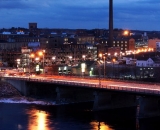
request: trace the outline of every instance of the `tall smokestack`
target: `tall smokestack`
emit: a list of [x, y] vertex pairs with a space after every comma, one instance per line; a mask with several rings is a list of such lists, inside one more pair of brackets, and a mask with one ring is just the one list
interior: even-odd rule
[[111, 47], [113, 46], [113, 0], [109, 0], [109, 42], [108, 46]]

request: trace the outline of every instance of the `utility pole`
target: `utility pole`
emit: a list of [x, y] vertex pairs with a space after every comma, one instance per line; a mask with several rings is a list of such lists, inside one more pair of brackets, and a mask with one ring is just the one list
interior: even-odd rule
[[99, 87], [101, 87], [101, 67], [99, 63], [98, 65], [99, 77]]

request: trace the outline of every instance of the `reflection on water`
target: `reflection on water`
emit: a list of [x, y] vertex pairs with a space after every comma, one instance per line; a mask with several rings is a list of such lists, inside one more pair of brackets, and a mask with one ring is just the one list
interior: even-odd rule
[[90, 122], [90, 124], [94, 130], [115, 130], [113, 129], [108, 125], [103, 122]]
[[[45, 109], [41, 107], [35, 107], [31, 109], [27, 109], [26, 114], [27, 112], [28, 118], [28, 130], [114, 130], [109, 125], [104, 122], [97, 122], [99, 121], [95, 118], [98, 116], [93, 115], [92, 111], [81, 111], [76, 109], [72, 107], [68, 107], [62, 106], [64, 107], [52, 107], [48, 109]], [[88, 124], [84, 124], [84, 120], [86, 122], [88, 122]], [[94, 119], [94, 120], [92, 119], [93, 117]]]
[[85, 108], [79, 109], [85, 104], [77, 106], [44, 106], [38, 105], [16, 104], [10, 104], [0, 103], [0, 130], [160, 130], [160, 126], [159, 123], [160, 119], [159, 117], [155, 118], [142, 119], [136, 118], [136, 108], [132, 110], [130, 108], [119, 110], [102, 111], [96, 112], [91, 111], [88, 109], [83, 109]]
[[41, 111], [37, 112], [36, 111], [37, 118], [38, 130], [46, 130], [46, 127], [45, 129], [46, 125], [45, 125], [47, 114], [45, 112]]
[[27, 112], [29, 115], [29, 125], [28, 123], [29, 130], [49, 130], [48, 125], [49, 122], [47, 118], [48, 118], [49, 114], [48, 113], [44, 111], [36, 110], [32, 109], [34, 110], [30, 109], [32, 110], [28, 110]]

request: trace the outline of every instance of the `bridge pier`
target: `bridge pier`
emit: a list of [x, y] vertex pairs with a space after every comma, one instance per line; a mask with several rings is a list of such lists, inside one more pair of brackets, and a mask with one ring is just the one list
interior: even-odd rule
[[134, 95], [129, 94], [125, 93], [121, 93], [107, 92], [96, 92], [98, 91], [94, 92], [94, 96], [95, 96], [93, 108], [94, 111], [108, 109], [123, 108], [127, 107], [131, 107], [136, 106], [137, 102], [136, 100], [136, 96]]
[[69, 89], [65, 87], [66, 88], [62, 87], [57, 87], [56, 90], [57, 94], [56, 101], [57, 104], [64, 103], [75, 103], [82, 102], [93, 101], [94, 99], [93, 93], [92, 91], [81, 88], [74, 88], [70, 89], [72, 88]]
[[137, 107], [137, 115], [139, 118], [150, 117], [156, 116], [160, 116], [160, 98], [156, 97], [142, 96], [140, 96], [139, 99], [139, 105]]
[[56, 104], [59, 104], [63, 102], [63, 103], [66, 102], [68, 101], [66, 100], [72, 99], [73, 101], [73, 97], [71, 97], [72, 93], [68, 88], [68, 90], [63, 88], [57, 87], [56, 90], [57, 95], [56, 100]]

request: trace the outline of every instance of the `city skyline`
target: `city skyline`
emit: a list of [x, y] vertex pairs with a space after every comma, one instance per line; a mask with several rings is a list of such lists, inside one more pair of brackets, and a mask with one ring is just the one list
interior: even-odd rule
[[[83, 0], [74, 2], [70, 0], [64, 1], [66, 0], [61, 0], [57, 1], [49, 0], [44, 1], [40, 0], [14, 0], [16, 1], [8, 0], [0, 0], [0, 13], [1, 21], [0, 28], [23, 27], [28, 28], [28, 22], [38, 22], [38, 28], [60, 28], [77, 29], [82, 28], [91, 29], [98, 28], [102, 29], [103, 28], [108, 29], [109, 15], [109, 0], [97, 0], [87, 1]], [[117, 0], [113, 0], [114, 8], [113, 14], [114, 20], [113, 28], [117, 28], [128, 29], [133, 30], [160, 31], [160, 26], [158, 26], [160, 21], [159, 17], [160, 13], [158, 9], [160, 2], [159, 0], [151, 1], [153, 0], [120, 0], [122, 1]]]

